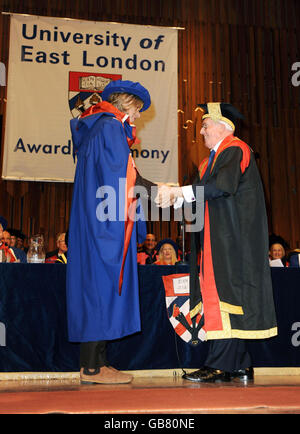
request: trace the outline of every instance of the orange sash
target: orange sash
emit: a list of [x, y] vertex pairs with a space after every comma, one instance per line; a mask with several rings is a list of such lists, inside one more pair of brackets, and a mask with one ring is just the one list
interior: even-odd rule
[[[200, 273], [200, 283], [205, 320], [204, 330], [209, 331], [223, 330], [220, 308], [220, 302], [218, 292], [216, 285], [213, 265], [211, 245], [210, 227], [209, 210], [207, 201], [205, 205], [204, 226], [204, 242], [203, 251], [201, 256]], [[242, 174], [250, 164], [251, 151], [247, 144], [232, 135], [231, 135], [223, 140], [216, 153], [211, 169], [212, 171], [218, 157], [224, 150], [232, 146], [237, 146], [241, 148], [243, 153], [243, 157], [240, 165]], [[208, 163], [208, 157], [202, 161], [199, 167], [200, 180], [204, 176]]]
[[126, 138], [127, 138], [128, 146], [130, 147], [134, 144], [139, 144], [140, 140], [136, 136], [136, 128], [134, 125], [130, 125], [129, 118], [124, 121], [128, 124], [127, 127], [129, 130], [129, 127], [133, 138], [128, 137], [126, 129], [125, 125], [123, 120], [126, 114], [117, 109], [115, 106], [106, 101], [102, 101], [97, 104], [93, 105], [82, 114], [80, 118], [84, 118], [91, 115], [99, 113], [112, 113], [122, 124], [125, 130]]
[[[221, 152], [228, 148], [233, 146], [237, 146], [241, 148], [243, 153], [243, 157], [240, 165], [242, 174], [248, 166], [250, 162], [250, 157], [251, 153], [249, 146], [244, 142], [238, 138], [232, 135], [229, 135], [223, 140], [216, 153], [213, 163], [211, 167], [211, 173], [213, 169], [217, 159]], [[206, 157], [201, 163], [199, 167], [199, 171], [200, 179], [202, 179], [206, 171], [208, 164], [208, 157]]]
[[136, 198], [129, 197], [129, 193], [132, 192], [136, 182], [136, 171], [133, 158], [130, 153], [129, 155], [127, 166], [126, 180], [125, 203], [125, 229], [124, 243], [123, 256], [120, 274], [119, 279], [119, 296], [121, 294], [123, 279], [125, 261], [127, 254], [129, 246], [133, 228], [135, 221], [135, 215], [137, 202]]

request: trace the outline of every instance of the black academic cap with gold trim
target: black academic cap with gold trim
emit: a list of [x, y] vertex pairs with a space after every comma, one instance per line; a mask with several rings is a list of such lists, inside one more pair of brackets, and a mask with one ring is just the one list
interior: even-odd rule
[[269, 235], [269, 247], [270, 247], [274, 244], [281, 244], [285, 250], [290, 248], [288, 242], [283, 238], [279, 235], [273, 233]]
[[244, 117], [232, 104], [228, 103], [211, 102], [206, 104], [198, 104], [199, 107], [204, 110], [204, 114], [202, 119], [209, 118], [213, 120], [220, 120], [225, 122], [229, 124], [234, 131], [237, 119], [244, 119]]

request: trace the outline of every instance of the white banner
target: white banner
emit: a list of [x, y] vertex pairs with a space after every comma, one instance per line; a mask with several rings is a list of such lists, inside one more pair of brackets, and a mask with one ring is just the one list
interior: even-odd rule
[[91, 104], [100, 101], [101, 93], [106, 84], [112, 80], [118, 79], [138, 81], [150, 91], [152, 106], [136, 121], [137, 135], [141, 142], [132, 152], [141, 175], [152, 181], [170, 182], [177, 183], [178, 179], [177, 88], [177, 30], [170, 28], [100, 22], [93, 22], [34, 16], [12, 15], [11, 20], [9, 61], [7, 87], [7, 103], [5, 131], [3, 170], [2, 178], [9, 180], [50, 181], [73, 182], [75, 169], [69, 124], [71, 117], [76, 117]]

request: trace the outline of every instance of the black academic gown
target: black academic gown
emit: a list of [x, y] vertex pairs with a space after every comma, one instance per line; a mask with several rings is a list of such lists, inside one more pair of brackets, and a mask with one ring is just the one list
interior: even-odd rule
[[[204, 186], [205, 209], [204, 228], [202, 232], [194, 235], [192, 241], [191, 270], [191, 315], [195, 315], [203, 302], [204, 316], [204, 326], [208, 340], [230, 338], [251, 339], [268, 338], [277, 334], [276, 320], [268, 255], [268, 230], [263, 188], [253, 153], [247, 145], [231, 134], [221, 144], [216, 154], [209, 174], [204, 178], [206, 161], [200, 165], [199, 177], [193, 185], [195, 195], [197, 186]], [[201, 244], [200, 287], [196, 265], [197, 247]]]

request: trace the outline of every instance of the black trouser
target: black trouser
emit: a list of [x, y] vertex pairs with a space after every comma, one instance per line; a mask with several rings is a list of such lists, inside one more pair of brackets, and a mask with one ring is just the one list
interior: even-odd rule
[[207, 357], [205, 361], [205, 366], [221, 370], [228, 372], [233, 372], [241, 369], [245, 369], [252, 366], [250, 355], [247, 350], [245, 341], [242, 339], [219, 339], [210, 341], [209, 345], [209, 349]]
[[105, 366], [107, 365], [106, 352], [106, 341], [95, 341], [91, 342], [84, 342], [80, 344], [80, 368], [85, 367], [91, 369], [95, 369], [99, 367]]

